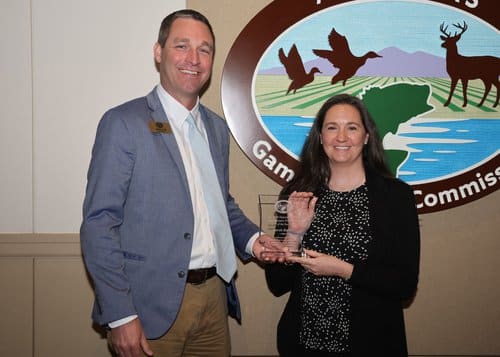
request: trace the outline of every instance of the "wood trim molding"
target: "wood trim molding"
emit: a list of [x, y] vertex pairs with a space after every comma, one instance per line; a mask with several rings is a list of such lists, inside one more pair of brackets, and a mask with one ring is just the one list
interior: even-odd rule
[[75, 233], [67, 233], [61, 234], [57, 233], [31, 234], [0, 234], [0, 257], [58, 257], [81, 256], [81, 251], [80, 247], [79, 234]]

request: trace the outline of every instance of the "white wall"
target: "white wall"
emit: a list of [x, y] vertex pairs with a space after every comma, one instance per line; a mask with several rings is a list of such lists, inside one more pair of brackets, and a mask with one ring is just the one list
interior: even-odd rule
[[81, 218], [81, 209], [91, 148], [98, 121], [105, 110], [122, 102], [146, 94], [159, 81], [151, 54], [161, 20], [169, 12], [186, 6], [186, 2], [179, 0], [149, 0], [145, 2], [134, 0], [30, 0], [0, 0], [0, 45], [2, 52], [0, 59], [0, 158], [0, 233], [69, 233], [78, 231]]
[[32, 210], [32, 99], [30, 44], [31, 40], [30, 23], [30, 5], [28, 0], [0, 0], [0, 46], [1, 50], [0, 61], [0, 165], [1, 169], [0, 178], [0, 232], [31, 232], [33, 219]]

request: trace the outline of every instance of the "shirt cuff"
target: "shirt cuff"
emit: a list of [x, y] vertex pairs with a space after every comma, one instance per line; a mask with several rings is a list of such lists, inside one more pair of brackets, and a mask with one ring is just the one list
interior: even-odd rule
[[115, 328], [125, 324], [137, 318], [139, 316], [135, 315], [131, 315], [121, 319], [108, 323], [108, 326], [111, 328]]
[[256, 232], [249, 240], [247, 243], [245, 250], [247, 253], [253, 257], [254, 257], [253, 248], [252, 250], [255, 241], [258, 238], [264, 233], [261, 232]]

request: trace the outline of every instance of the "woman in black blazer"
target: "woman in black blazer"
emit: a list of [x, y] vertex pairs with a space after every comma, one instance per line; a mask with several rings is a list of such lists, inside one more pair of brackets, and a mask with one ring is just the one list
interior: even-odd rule
[[281, 194], [290, 195], [289, 203], [287, 238], [303, 237], [304, 257], [288, 257], [288, 264], [271, 264], [266, 267], [266, 279], [271, 292], [278, 297], [290, 291], [290, 296], [279, 323], [277, 336], [278, 348], [281, 356], [408, 356], [402, 306], [415, 295], [418, 280], [420, 245], [418, 217], [411, 187], [392, 176], [385, 162], [383, 148], [374, 123], [361, 100], [346, 94], [331, 97], [320, 109], [302, 151], [299, 172]]

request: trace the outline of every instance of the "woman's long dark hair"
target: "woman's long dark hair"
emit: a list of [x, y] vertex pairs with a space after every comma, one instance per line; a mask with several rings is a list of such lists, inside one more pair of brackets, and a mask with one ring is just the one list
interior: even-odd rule
[[301, 152], [299, 165], [295, 175], [291, 182], [282, 190], [282, 194], [289, 194], [295, 191], [300, 191], [317, 192], [328, 183], [331, 175], [330, 169], [329, 160], [323, 149], [320, 138], [321, 132], [327, 111], [332, 107], [339, 104], [345, 104], [350, 105], [356, 108], [360, 114], [363, 125], [369, 136], [368, 142], [363, 148], [362, 156], [365, 169], [370, 169], [384, 176], [393, 177], [393, 176], [386, 162], [383, 146], [374, 121], [361, 100], [354, 96], [347, 94], [339, 94], [328, 99], [322, 106], [318, 112]]

